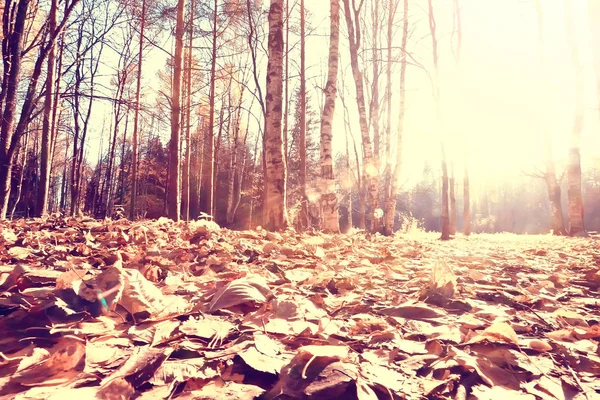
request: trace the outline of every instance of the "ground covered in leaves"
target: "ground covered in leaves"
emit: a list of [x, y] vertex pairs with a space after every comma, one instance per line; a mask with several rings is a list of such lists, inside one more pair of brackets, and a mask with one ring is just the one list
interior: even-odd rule
[[166, 220], [140, 222], [50, 219], [7, 222], [0, 226], [0, 398], [31, 399], [347, 399], [600, 399], [600, 247], [597, 239], [576, 239], [545, 236], [479, 235], [440, 243], [433, 234], [388, 238], [360, 233], [337, 235], [227, 231], [205, 221], [175, 224]]

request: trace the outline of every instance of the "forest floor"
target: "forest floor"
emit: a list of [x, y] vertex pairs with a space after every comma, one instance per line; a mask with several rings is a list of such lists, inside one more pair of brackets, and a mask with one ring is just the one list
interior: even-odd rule
[[433, 233], [389, 238], [357, 232], [351, 235], [335, 235], [228, 231], [205, 221], [175, 224], [167, 220], [135, 222], [82, 219], [37, 219], [0, 223], [0, 398], [29, 399], [256, 399], [559, 399], [600, 399], [600, 242], [596, 239], [559, 238], [550, 236], [477, 235], [441, 243]]

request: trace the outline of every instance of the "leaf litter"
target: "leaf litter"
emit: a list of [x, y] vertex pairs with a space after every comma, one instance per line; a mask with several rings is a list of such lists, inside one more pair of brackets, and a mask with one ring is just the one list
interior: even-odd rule
[[551, 236], [479, 235], [443, 243], [428, 234], [390, 238], [362, 233], [347, 235], [254, 231], [228, 231], [207, 220], [176, 224], [166, 219], [138, 222], [53, 218], [3, 222], [0, 231], [0, 398], [21, 399], [60, 399], [78, 396], [83, 399], [375, 399], [600, 399], [600, 248], [597, 239], [556, 238]]

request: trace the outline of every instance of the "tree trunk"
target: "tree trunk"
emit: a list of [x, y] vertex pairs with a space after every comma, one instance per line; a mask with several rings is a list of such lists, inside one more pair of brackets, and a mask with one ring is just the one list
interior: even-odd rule
[[[432, 0], [428, 0], [428, 17], [431, 37], [432, 39], [432, 53], [435, 77], [434, 82], [435, 131], [441, 135], [441, 130], [442, 126], [441, 119], [441, 110], [440, 89], [438, 63], [438, 45], [436, 35], [436, 24], [433, 7]], [[450, 227], [448, 190], [449, 188], [447, 162], [443, 135], [441, 141], [442, 169], [442, 218], [442, 227], [441, 240], [450, 240]]]
[[[56, 56], [55, 46], [51, 45], [48, 52], [47, 63], [47, 70], [45, 88], [45, 96], [43, 113], [42, 134], [40, 162], [40, 180], [39, 184], [36, 208], [36, 216], [41, 217], [47, 214], [47, 207], [51, 170], [52, 150], [54, 146], [54, 132], [51, 125], [52, 112], [54, 107], [54, 95], [53, 97]], [[58, 6], [58, 0], [51, 0], [48, 18], [48, 28], [49, 40], [53, 39], [55, 32], [57, 23], [57, 19], [56, 15]]]
[[27, 133], [24, 140], [25, 142], [23, 150], [23, 160], [21, 164], [21, 169], [19, 177], [19, 181], [17, 186], [17, 190], [14, 203], [13, 204], [10, 213], [10, 218], [14, 220], [14, 215], [17, 207], [21, 199], [23, 182], [26, 168], [27, 168], [27, 164], [29, 141], [29, 133]]
[[[470, 195], [470, 189], [468, 165], [468, 157], [465, 149], [464, 158], [463, 191], [463, 234], [466, 236], [470, 235], [471, 231], [470, 222], [471, 224]], [[458, 73], [459, 88], [463, 89], [463, 83], [462, 74], [460, 68], [460, 64], [462, 41], [462, 21], [459, 0], [453, 0], [457, 37], [457, 41], [455, 54]]]
[[286, 165], [284, 156], [283, 141], [281, 126], [282, 112], [282, 84], [283, 62], [283, 0], [271, 0], [269, 14], [268, 58], [266, 88], [265, 143], [265, 157], [266, 169], [265, 184], [264, 227], [269, 230], [282, 230], [288, 227], [286, 200]]
[[168, 217], [177, 222], [180, 218], [180, 189], [181, 177], [180, 173], [181, 169], [179, 148], [180, 142], [181, 106], [180, 101], [181, 97], [183, 36], [184, 36], [184, 18], [185, 0], [178, 0], [177, 7], [177, 22], [175, 32], [175, 52], [173, 62], [173, 76], [171, 102], [171, 126], [170, 151], [170, 169], [168, 189]]
[[[352, 185], [349, 185], [347, 192], [347, 208], [348, 212], [347, 216], [347, 227], [346, 231], [349, 232], [353, 229], [353, 212], [352, 189]], [[347, 173], [346, 177], [349, 181], [352, 174], [351, 168], [348, 136], [346, 133], [346, 167]], [[325, 207], [323, 207], [323, 211], [324, 219], [325, 221]]]
[[190, 173], [191, 151], [191, 123], [192, 101], [192, 57], [194, 26], [195, 0], [190, 0], [190, 10], [188, 49], [186, 64], [187, 73], [186, 88], [187, 97], [186, 112], [185, 138], [186, 144], [183, 169], [182, 206], [183, 217], [188, 222], [190, 218]]
[[131, 195], [130, 202], [129, 219], [133, 221], [136, 216], [136, 207], [138, 178], [138, 147], [139, 117], [141, 84], [143, 60], [143, 50], [146, 10], [146, 0], [142, 0], [139, 43], [138, 63], [138, 67], [136, 83], [136, 91], [134, 115], [134, 126], [132, 142], [132, 162], [131, 185]]
[[237, 166], [237, 154], [239, 150], [238, 146], [239, 144], [239, 121], [236, 122], [237, 126], [234, 129], [234, 135], [232, 139], [231, 147], [231, 151], [228, 175], [227, 207], [226, 222], [228, 226], [233, 224], [234, 198], [235, 182], [236, 178]]
[[[30, 0], [20, 0], [17, 6], [11, 33], [2, 39], [3, 50], [2, 54], [5, 68], [9, 65], [8, 70], [4, 69], [3, 74], [0, 103], [3, 107], [0, 128], [0, 220], [5, 219], [7, 214], [12, 170], [12, 162], [14, 153], [11, 148], [17, 103], [18, 85], [22, 58], [21, 54], [23, 45], [24, 27], [28, 12]], [[4, 11], [8, 16], [8, 3]]]
[[587, 236], [584, 226], [584, 214], [582, 196], [580, 152], [580, 138], [583, 127], [584, 111], [584, 85], [583, 68], [579, 58], [577, 42], [574, 31], [572, 13], [571, 0], [565, 0], [565, 13], [567, 36], [571, 59], [575, 70], [575, 111], [573, 127], [571, 134], [571, 142], [568, 155], [567, 177], [568, 183], [568, 202], [569, 232], [570, 236]]
[[62, 20], [52, 34], [46, 30], [42, 36], [41, 34], [38, 55], [34, 63], [32, 71], [28, 78], [29, 83], [21, 105], [21, 111], [19, 119], [15, 127], [17, 96], [19, 89], [19, 77], [21, 66], [25, 23], [28, 17], [28, 11], [30, 0], [19, 0], [17, 4], [6, 4], [3, 19], [3, 27], [2, 54], [4, 66], [0, 96], [0, 104], [2, 104], [0, 130], [0, 219], [5, 219], [11, 190], [10, 183], [13, 158], [21, 137], [25, 134], [39, 97], [36, 93], [44, 62], [49, 52], [53, 47], [58, 36], [63, 30], [73, 9], [77, 4], [79, 0], [73, 0], [69, 3], [65, 3], [65, 10]]
[[214, 0], [212, 43], [212, 53], [210, 79], [209, 108], [209, 122], [206, 141], [204, 147], [203, 185], [203, 192], [205, 196], [203, 202], [204, 206], [203, 211], [211, 216], [212, 214], [214, 199], [214, 172], [215, 158], [214, 144], [215, 98], [216, 61], [217, 53], [217, 16], [218, 0]]
[[467, 158], [465, 154], [464, 164], [463, 191], [463, 233], [465, 236], [469, 236], [471, 232], [471, 218], [470, 195], [470, 185]]
[[[384, 208], [383, 233], [387, 235], [392, 234], [395, 215], [395, 208], [392, 211], [394, 215], [390, 217], [387, 214], [389, 201], [391, 194], [391, 118], [392, 107], [391, 105], [392, 95], [392, 54], [393, 26], [396, 8], [394, 0], [389, 0], [388, 5], [387, 43], [387, 58], [386, 73], [387, 77], [386, 92], [386, 104], [387, 108], [386, 117], [385, 156], [385, 170]], [[391, 230], [389, 225], [391, 217]]]
[[[101, 192], [101, 200], [102, 207], [101, 214], [103, 218], [110, 217], [112, 208], [111, 204], [115, 204], [112, 197], [112, 189], [114, 185], [113, 180], [116, 147], [119, 130], [119, 126], [122, 119], [122, 105], [124, 93], [124, 87], [126, 80], [126, 70], [124, 65], [123, 70], [117, 72], [118, 76], [117, 81], [117, 92], [115, 97], [117, 100], [114, 105], [114, 119], [113, 134], [109, 150], [107, 167], [105, 175], [105, 178]], [[83, 151], [83, 145], [81, 150]]]
[[233, 224], [234, 220], [235, 211], [237, 207], [236, 202], [234, 200], [236, 192], [236, 176], [239, 183], [241, 180], [241, 173], [238, 178], [238, 157], [240, 140], [239, 136], [240, 132], [242, 104], [244, 88], [242, 87], [235, 113], [235, 118], [233, 130], [233, 135], [230, 146], [231, 150], [230, 164], [228, 180], [228, 190], [226, 219], [227, 225]]
[[442, 143], [442, 231], [440, 239], [443, 240], [450, 240], [450, 229], [449, 206], [449, 198], [448, 194], [449, 188], [449, 183], [447, 165], [444, 146]]
[[405, 94], [406, 90], [405, 83], [406, 79], [407, 55], [406, 45], [407, 46], [409, 16], [408, 11], [408, 0], [404, 0], [403, 17], [403, 29], [401, 51], [402, 50], [400, 80], [399, 99], [399, 108], [398, 131], [396, 147], [396, 162], [391, 182], [390, 192], [387, 200], [385, 214], [384, 234], [389, 236], [393, 235], [398, 186], [401, 169], [402, 153], [402, 141], [404, 129], [405, 103]]
[[[81, 70], [83, 61], [79, 57], [76, 61], [75, 70], [75, 77], [73, 97], [73, 104], [72, 108], [73, 112], [73, 123], [74, 127], [73, 136], [73, 150], [71, 164], [71, 198], [70, 215], [75, 216], [78, 211], [78, 199], [79, 195], [78, 184], [79, 181], [77, 172], [79, 151], [79, 144], [81, 127], [79, 122], [80, 114], [80, 91], [81, 83], [83, 79]], [[76, 50], [79, 54], [83, 37], [80, 26], [80, 31], [78, 36]], [[92, 99], [90, 99], [90, 104], [92, 103]]]
[[[380, 52], [378, 39], [380, 26], [379, 21], [379, 0], [373, 2], [374, 7], [372, 36], [373, 34], [372, 61], [373, 79], [371, 89], [371, 100], [369, 114], [370, 119], [373, 129], [373, 162], [377, 176], [380, 174], [380, 146], [381, 142], [379, 121], [380, 112], [379, 97], [379, 81], [380, 69], [379, 62]], [[374, 232], [381, 230], [382, 221], [380, 217], [372, 216], [371, 231]], [[380, 204], [379, 193], [379, 184], [377, 181], [376, 186], [375, 203], [372, 208], [378, 209]]]
[[[62, 78], [63, 64], [63, 58], [65, 46], [64, 40], [65, 34], [63, 30], [61, 37], [58, 58], [58, 64], [56, 70], [56, 74], [57, 74], [54, 85], [54, 96], [51, 120], [52, 135], [55, 139], [54, 142], [54, 146], [56, 146], [56, 140], [59, 130], [59, 121], [61, 120], [62, 112], [58, 113], [61, 104], [60, 101], [60, 90]], [[68, 163], [67, 161], [68, 157], [69, 143], [67, 143], [65, 151], [65, 162], [61, 190], [61, 203], [60, 210], [66, 213], [67, 197], [67, 179]], [[53, 148], [53, 155], [55, 152]]]
[[588, 0], [588, 10], [589, 24], [591, 35], [592, 50], [594, 58], [594, 69], [596, 77], [597, 106], [597, 110], [600, 117], [600, 3], [596, 0]]
[[126, 145], [128, 129], [129, 119], [129, 110], [126, 110], [125, 123], [125, 128], [123, 134], [123, 138], [120, 164], [119, 171], [120, 178], [119, 179], [119, 204], [123, 206], [125, 199], [125, 163]]
[[[359, 10], [354, 9], [354, 21], [352, 16], [352, 12], [350, 8], [350, 0], [343, 0], [344, 4], [344, 10], [349, 36], [349, 42], [352, 73], [355, 82], [357, 103], [359, 114], [359, 120], [361, 131], [363, 150], [363, 170], [366, 182], [365, 193], [367, 197], [365, 211], [369, 213], [371, 220], [375, 218], [373, 214], [374, 210], [377, 206], [378, 196], [378, 172], [373, 160], [373, 153], [366, 113], [364, 93], [363, 77], [358, 62], [358, 55], [360, 47], [360, 33]], [[376, 224], [371, 223], [371, 229], [375, 228]]]
[[[218, 171], [218, 163], [223, 130], [229, 131], [229, 123], [231, 119], [227, 118], [227, 126], [224, 130], [225, 119], [224, 115], [225, 107], [223, 107], [224, 103], [224, 99], [223, 99], [219, 114], [219, 128], [215, 143], [214, 154], [214, 163], [215, 167], [213, 171], [213, 182], [216, 182]], [[213, 201], [213, 207], [210, 214], [216, 219], [216, 202]], [[214, 184], [213, 191], [213, 199], [217, 188]], [[230, 85], [226, 90], [226, 92], [230, 93]], [[229, 105], [226, 109], [230, 109]]]
[[337, 83], [339, 52], [339, 0], [330, 0], [330, 43], [328, 63], [328, 71], [327, 82], [325, 88], [325, 101], [321, 120], [320, 135], [321, 137], [320, 148], [321, 177], [323, 181], [323, 192], [320, 199], [322, 214], [322, 229], [327, 232], [339, 232], [338, 202], [335, 190], [335, 183], [333, 171], [332, 130], [333, 119], [335, 111], [335, 103], [337, 95]]
[[68, 158], [70, 144], [67, 140], [67, 144], [65, 146], [64, 163], [62, 177], [61, 181], [60, 198], [60, 204], [59, 208], [62, 213], [66, 210], [67, 198], [67, 190], [68, 164], [66, 161]]
[[563, 214], [562, 211], [561, 188], [556, 178], [553, 161], [551, 159], [547, 161], [545, 177], [548, 192], [551, 211], [552, 233], [555, 235], [565, 235]]
[[248, 134], [248, 129], [246, 128], [243, 145], [242, 148], [243, 150], [241, 167], [239, 169], [239, 173], [238, 177], [237, 182], [234, 188], [234, 197], [232, 209], [231, 214], [232, 224], [235, 220], [235, 216], [241, 201], [242, 195], [242, 190], [246, 168], [247, 159], [246, 152], [246, 146]]
[[450, 214], [449, 218], [450, 230], [450, 235], [455, 235], [457, 227], [456, 224], [456, 215], [457, 213], [456, 208], [455, 185], [454, 164], [452, 161], [450, 164], [449, 191]]
[[[286, 164], [287, 166], [288, 160], [288, 128], [289, 106], [289, 19], [290, 15], [289, 4], [290, 0], [284, 0], [286, 4], [286, 9], [285, 38], [285, 59], [284, 86], [285, 84], [284, 93], [284, 103], [283, 126], [284, 145], [284, 149]], [[304, 18], [304, 13], [302, 10], [302, 18]]]
[[[545, 159], [546, 169], [544, 175], [544, 179], [547, 187], [551, 212], [551, 217], [552, 233], [555, 235], [565, 235], [564, 220], [562, 211], [561, 188], [556, 176], [555, 165], [552, 152], [552, 140], [545, 126], [542, 125], [541, 129], [544, 133], [545, 155]], [[539, 63], [540, 86], [539, 91], [542, 96], [546, 96], [546, 81], [544, 80], [545, 74], [543, 23], [543, 10], [540, 0], [536, 0], [535, 4], [536, 8], [538, 22], [537, 27], [538, 44], [540, 52]], [[544, 110], [540, 110], [539, 119], [543, 124]]]
[[[93, 48], [90, 49], [89, 86], [89, 90], [90, 96], [85, 116], [81, 116], [80, 86], [86, 74], [84, 71], [85, 61], [84, 57], [77, 59], [75, 67], [75, 81], [73, 95], [73, 112], [74, 128], [72, 169], [71, 174], [71, 201], [70, 214], [74, 216], [80, 213], [80, 197], [81, 191], [83, 158], [85, 153], [85, 144], [94, 102], [95, 88], [95, 80], [99, 67], [102, 53], [105, 45], [105, 41], [100, 41], [100, 47], [97, 55], [94, 58]], [[85, 20], [80, 23], [78, 28], [77, 51], [79, 53], [81, 49]], [[80, 117], [82, 120], [80, 124]]]
[[301, 204], [299, 222], [302, 229], [306, 229], [309, 225], [307, 192], [306, 179], [306, 95], [306, 88], [305, 45], [305, 15], [304, 0], [300, 0], [300, 94], [300, 130], [299, 143], [300, 169], [299, 173]]

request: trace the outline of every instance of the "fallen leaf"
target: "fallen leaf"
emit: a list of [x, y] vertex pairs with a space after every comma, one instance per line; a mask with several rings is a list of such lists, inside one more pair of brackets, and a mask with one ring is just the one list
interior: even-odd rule
[[242, 304], [252, 302], [263, 303], [273, 296], [266, 282], [262, 279], [257, 278], [247, 279], [243, 278], [230, 282], [215, 294], [208, 306], [208, 312], [212, 312]]

